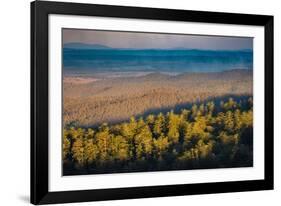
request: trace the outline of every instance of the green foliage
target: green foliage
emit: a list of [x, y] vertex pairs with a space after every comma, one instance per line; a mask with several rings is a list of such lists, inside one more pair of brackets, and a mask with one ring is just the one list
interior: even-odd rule
[[[136, 119], [133, 117], [127, 122], [110, 126], [106, 124], [102, 124], [99, 128], [95, 129], [91, 128], [87, 129], [73, 127], [64, 129], [63, 136], [63, 160], [68, 163], [68, 170], [69, 174], [78, 173], [87, 170], [86, 173], [99, 173], [133, 171], [147, 171], [181, 169], [232, 167], [251, 166], [253, 155], [253, 107], [251, 98], [246, 101], [237, 102], [231, 98], [225, 102], [220, 102], [218, 106], [212, 101], [199, 105], [195, 104], [191, 106], [191, 110], [185, 109], [178, 113], [171, 111], [165, 114], [161, 113], [157, 115], [149, 114], [145, 119], [141, 118]], [[69, 161], [72, 165], [69, 169]]]

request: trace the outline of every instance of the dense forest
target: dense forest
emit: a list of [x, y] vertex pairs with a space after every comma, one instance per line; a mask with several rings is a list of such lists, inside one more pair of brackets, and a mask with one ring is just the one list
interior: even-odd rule
[[228, 71], [208, 73], [184, 73], [176, 75], [171, 75], [159, 73], [153, 73], [142, 76], [112, 78], [95, 75], [81, 76], [64, 76], [63, 93], [63, 111], [64, 125], [66, 126], [70, 124], [76, 127], [92, 127], [98, 126], [105, 122], [112, 124], [122, 123], [133, 116], [137, 118], [146, 115], [151, 114], [166, 113], [173, 109], [175, 113], [179, 113], [181, 109], [188, 107], [193, 103], [207, 101], [211, 99], [217, 101], [224, 100], [226, 96], [238, 97], [252, 95], [253, 81], [253, 75], [252, 70], [237, 69]]
[[237, 167], [245, 167], [252, 166], [253, 162], [253, 101], [251, 97], [246, 99], [241, 99], [237, 101], [233, 98], [219, 102], [210, 101], [202, 103], [195, 103], [189, 107], [181, 109], [178, 113], [172, 110], [165, 113], [161, 112], [140, 117], [131, 117], [129, 121], [116, 124], [108, 124], [104, 123], [97, 127], [78, 127], [69, 125], [64, 127], [63, 136], [63, 151], [64, 175], [110, 173], [119, 172], [152, 171], [169, 170], [218, 168]]

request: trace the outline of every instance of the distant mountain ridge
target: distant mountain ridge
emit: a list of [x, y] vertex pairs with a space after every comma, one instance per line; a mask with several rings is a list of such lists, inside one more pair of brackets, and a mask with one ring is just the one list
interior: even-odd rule
[[64, 48], [71, 49], [111, 49], [113, 48], [104, 45], [98, 44], [88, 44], [75, 42], [73, 43], [68, 43], [64, 44]]
[[253, 50], [252, 49], [248, 49], [230, 50], [214, 50], [202, 49], [198, 49], [183, 47], [165, 48], [116, 48], [100, 44], [91, 44], [76, 42], [72, 42], [70, 43], [66, 43], [62, 46], [66, 49], [82, 49], [97, 50], [102, 49], [107, 50], [105, 49], [116, 50], [181, 50], [200, 51], [234, 51], [249, 52], [253, 52]]

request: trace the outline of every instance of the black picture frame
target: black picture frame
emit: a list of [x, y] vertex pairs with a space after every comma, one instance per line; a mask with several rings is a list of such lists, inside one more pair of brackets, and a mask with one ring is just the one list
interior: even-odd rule
[[[65, 203], [71, 202], [92, 201], [124, 199], [154, 197], [218, 193], [235, 192], [273, 189], [274, 181], [273, 175], [274, 171], [273, 150], [273, 16], [245, 14], [224, 13], [180, 10], [129, 7], [121, 6], [98, 5], [74, 3], [35, 1], [31, 3], [31, 184], [31, 203], [36, 204]], [[48, 79], [48, 14], [80, 15], [83, 16], [94, 16], [161, 20], [198, 22], [264, 26], [265, 30], [265, 48], [264, 52], [265, 62], [264, 66], [265, 72], [265, 118], [264, 122], [265, 126], [265, 145], [264, 150], [265, 158], [265, 176], [264, 180], [236, 181], [211, 183], [189, 184], [157, 186], [108, 189], [78, 190], [55, 192], [49, 192], [48, 187], [48, 128], [49, 122], [48, 113], [49, 109], [48, 100], [48, 90], [49, 86]]]

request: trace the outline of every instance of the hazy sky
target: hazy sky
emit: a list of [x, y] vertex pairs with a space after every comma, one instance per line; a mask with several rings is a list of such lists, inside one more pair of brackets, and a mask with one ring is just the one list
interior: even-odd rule
[[185, 35], [153, 33], [129, 32], [101, 31], [89, 30], [63, 29], [63, 43], [77, 42], [81, 43], [92, 44], [99, 44], [115, 48], [160, 48], [165, 49], [170, 48], [181, 47], [195, 49], [225, 50], [252, 49], [253, 47], [253, 39], [245, 37], [241, 38], [237, 37], [225, 37], [211, 36], [189, 35]]

